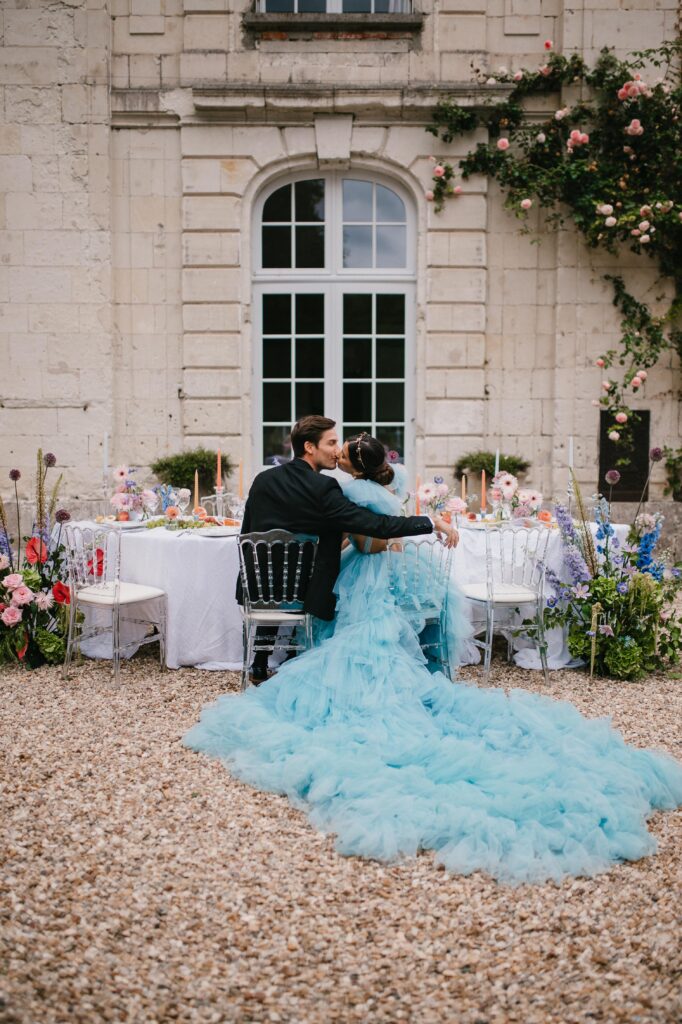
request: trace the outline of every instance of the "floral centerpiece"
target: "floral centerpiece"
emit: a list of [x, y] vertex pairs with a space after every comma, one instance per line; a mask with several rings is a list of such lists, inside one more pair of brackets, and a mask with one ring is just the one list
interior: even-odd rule
[[542, 512], [543, 494], [534, 489], [521, 489], [516, 476], [507, 472], [499, 472], [493, 477], [490, 495], [495, 517], [499, 519], [537, 519], [546, 520], [551, 519], [551, 514]]
[[567, 508], [557, 504], [555, 511], [563, 542], [565, 582], [546, 569], [546, 579], [554, 591], [545, 614], [545, 626], [566, 625], [568, 632], [568, 647], [571, 654], [589, 664], [590, 672], [622, 679], [636, 679], [678, 661], [682, 636], [682, 621], [674, 603], [682, 582], [682, 568], [654, 555], [663, 522], [661, 515], [637, 514], [625, 542], [621, 545], [611, 524], [609, 503], [600, 495], [594, 496], [594, 521], [596, 528], [593, 536], [579, 487], [573, 477], [573, 489], [578, 509], [578, 518], [575, 522]]
[[[65, 583], [64, 551], [61, 542], [62, 526], [71, 518], [68, 510], [56, 508], [61, 477], [56, 481], [48, 501], [45, 490], [47, 472], [57, 463], [54, 454], [37, 452], [36, 501], [36, 514], [31, 536], [23, 538], [25, 545], [22, 559], [17, 483], [21, 476], [20, 470], [12, 469], [9, 474], [15, 490], [17, 528], [15, 539], [10, 533], [7, 510], [0, 497], [0, 663], [17, 661], [31, 668], [47, 663], [53, 664], [63, 661], [68, 624], [69, 587]], [[58, 530], [52, 531], [52, 523], [58, 524]]]
[[143, 488], [134, 478], [136, 470], [125, 465], [120, 465], [113, 470], [113, 477], [117, 481], [114, 493], [109, 501], [115, 510], [117, 520], [144, 519], [158, 507], [159, 497], [153, 490]]
[[449, 488], [442, 476], [435, 476], [432, 482], [425, 482], [418, 487], [415, 495], [418, 499], [421, 513], [428, 512], [433, 515], [449, 516], [466, 514], [468, 507], [468, 500], [462, 498]]

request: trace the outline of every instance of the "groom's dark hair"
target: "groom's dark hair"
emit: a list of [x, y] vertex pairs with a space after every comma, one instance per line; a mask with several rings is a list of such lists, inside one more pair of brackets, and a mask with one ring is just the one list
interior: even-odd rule
[[294, 425], [291, 432], [291, 442], [294, 456], [299, 457], [305, 455], [305, 443], [310, 440], [316, 447], [325, 432], [334, 428], [336, 424], [334, 420], [320, 415], [310, 415], [301, 418]]

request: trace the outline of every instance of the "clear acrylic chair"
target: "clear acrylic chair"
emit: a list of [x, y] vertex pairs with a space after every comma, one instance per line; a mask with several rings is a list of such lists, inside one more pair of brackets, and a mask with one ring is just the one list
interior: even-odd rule
[[447, 634], [447, 613], [448, 593], [453, 551], [437, 538], [433, 540], [420, 540], [405, 538], [398, 541], [388, 541], [388, 551], [390, 578], [389, 589], [396, 602], [411, 620], [424, 624], [420, 637], [420, 645], [428, 660], [436, 665], [448, 678], [452, 679]]
[[[282, 530], [271, 530], [266, 532], [244, 534], [239, 537], [240, 570], [243, 595], [243, 660], [241, 684], [243, 690], [247, 688], [249, 668], [255, 651], [285, 650], [289, 652], [305, 650], [312, 646], [312, 616], [304, 611], [305, 593], [314, 568], [319, 538], [313, 535], [295, 534]], [[279, 636], [280, 626], [300, 627], [290, 635]], [[263, 639], [265, 627], [271, 632]]]
[[[121, 533], [119, 529], [103, 527], [93, 528], [69, 524], [64, 527], [63, 538], [67, 561], [70, 595], [68, 636], [62, 676], [67, 677], [74, 650], [87, 640], [106, 634], [112, 635], [112, 666], [115, 679], [119, 682], [121, 657], [127, 650], [158, 641], [161, 666], [165, 666], [166, 624], [166, 593], [162, 589], [146, 585], [121, 581]], [[155, 627], [156, 633], [125, 644], [121, 642], [121, 623], [142, 624]], [[158, 602], [157, 609], [151, 609], [144, 617], [122, 616], [122, 609], [133, 605], [144, 608], [151, 601]], [[100, 623], [94, 614], [98, 609], [111, 611], [110, 622]], [[84, 626], [79, 615], [84, 608], [89, 610], [95, 621]]]
[[479, 582], [462, 584], [461, 589], [465, 597], [485, 613], [485, 640], [472, 640], [484, 653], [484, 676], [487, 682], [490, 675], [493, 639], [496, 623], [496, 612], [504, 610], [507, 616], [520, 606], [531, 606], [533, 619], [525, 625], [520, 623], [505, 627], [510, 652], [509, 630], [522, 632], [532, 640], [539, 653], [545, 680], [548, 681], [547, 646], [544, 630], [544, 589], [545, 559], [550, 530], [544, 526], [526, 528], [510, 524], [498, 527], [487, 527], [485, 534], [486, 547], [485, 578]]

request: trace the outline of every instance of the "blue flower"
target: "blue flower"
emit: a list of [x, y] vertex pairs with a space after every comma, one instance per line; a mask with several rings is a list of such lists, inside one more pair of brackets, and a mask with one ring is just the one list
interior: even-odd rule
[[442, 484], [444, 482], [444, 478], [441, 476], [436, 476], [432, 479], [434, 479], [434, 483], [438, 484]]
[[672, 568], [671, 571], [671, 576], [675, 578], [679, 578], [682, 574], [682, 570], [681, 570], [677, 568]]
[[548, 598], [546, 603], [548, 608], [553, 608], [557, 603], [557, 598], [553, 596]]
[[625, 580], [617, 584], [617, 591], [621, 594], [626, 594], [629, 589], [629, 585]]

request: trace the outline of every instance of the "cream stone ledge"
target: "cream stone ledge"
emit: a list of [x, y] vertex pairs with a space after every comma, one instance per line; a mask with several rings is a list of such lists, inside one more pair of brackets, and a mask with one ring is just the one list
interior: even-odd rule
[[333, 114], [354, 114], [360, 118], [370, 116], [392, 121], [417, 120], [431, 120], [433, 108], [446, 97], [456, 98], [464, 106], [481, 107], [491, 99], [504, 99], [511, 92], [511, 85], [474, 87], [469, 83], [441, 83], [437, 88], [432, 85], [406, 87], [387, 87], [335, 85], [254, 85], [195, 87], [192, 91], [195, 110], [201, 115], [242, 122], [288, 120], [292, 115]]

